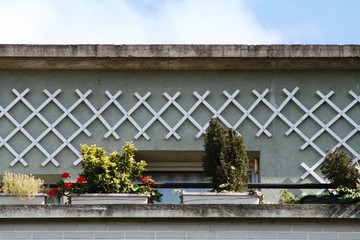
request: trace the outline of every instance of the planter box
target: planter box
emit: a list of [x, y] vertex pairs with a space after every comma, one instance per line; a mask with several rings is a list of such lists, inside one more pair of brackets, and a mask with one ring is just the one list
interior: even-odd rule
[[21, 205], [25, 204], [26, 205], [30, 205], [45, 204], [46, 202], [47, 194], [36, 194], [33, 198], [29, 199], [25, 199], [23, 200], [18, 197], [18, 195], [7, 194], [5, 193], [0, 193], [0, 205]]
[[182, 203], [187, 204], [259, 204], [260, 200], [260, 198], [256, 195], [250, 195], [247, 193], [227, 193], [205, 192], [183, 192], [181, 196]]
[[72, 205], [79, 204], [147, 204], [148, 202], [149, 195], [145, 194], [121, 194], [123, 193], [115, 194], [116, 193], [110, 194], [104, 194], [98, 193], [100, 194], [89, 194], [71, 195], [71, 203]]

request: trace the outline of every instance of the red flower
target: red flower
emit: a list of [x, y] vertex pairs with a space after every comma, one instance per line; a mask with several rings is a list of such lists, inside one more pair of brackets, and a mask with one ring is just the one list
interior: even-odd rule
[[64, 188], [67, 189], [71, 189], [72, 187], [72, 183], [70, 182], [64, 182]]
[[154, 182], [151, 177], [147, 176], [145, 176], [141, 178], [141, 180], [143, 184], [147, 184], [147, 185], [152, 187], [152, 186]]
[[76, 181], [76, 183], [85, 183], [86, 182], [86, 178], [83, 176], [79, 176]]
[[48, 195], [51, 196], [56, 196], [58, 191], [58, 189], [57, 188], [53, 188], [49, 191]]
[[61, 177], [67, 179], [65, 178], [70, 178], [70, 174], [67, 172], [63, 172], [61, 176]]
[[148, 176], [143, 176], [141, 179], [141, 181], [143, 184], [147, 182]]

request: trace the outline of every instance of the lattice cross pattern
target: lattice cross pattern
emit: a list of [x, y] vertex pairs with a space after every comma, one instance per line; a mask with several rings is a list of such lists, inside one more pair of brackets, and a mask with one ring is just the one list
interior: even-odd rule
[[[325, 159], [326, 151], [316, 144], [316, 140], [325, 133], [329, 134], [337, 143], [330, 150], [342, 147], [349, 151], [354, 157], [354, 163], [358, 162], [360, 155], [348, 142], [360, 131], [360, 125], [349, 116], [348, 112], [360, 103], [360, 97], [352, 91], [348, 91], [353, 99], [344, 109], [340, 109], [330, 98], [335, 94], [333, 90], [325, 94], [320, 91], [315, 91], [319, 100], [312, 107], [308, 108], [296, 97], [300, 87], [296, 87], [291, 91], [284, 89], [285, 98], [279, 106], [268, 100], [269, 88], [260, 93], [255, 88], [252, 92], [255, 99], [247, 110], [238, 99], [241, 90], [236, 89], [232, 94], [225, 90], [221, 93], [226, 97], [219, 108], [215, 108], [207, 99], [210, 94], [209, 89], [202, 94], [195, 91], [192, 93], [195, 101], [189, 109], [185, 109], [181, 103], [180, 98], [181, 93], [177, 92], [173, 95], [164, 92], [162, 96], [166, 100], [163, 105], [154, 107], [149, 100], [152, 93], [148, 92], [143, 95], [135, 92], [136, 102], [127, 110], [118, 99], [123, 92], [118, 91], [114, 94], [104, 91], [108, 99], [98, 110], [89, 98], [93, 90], [89, 90], [84, 93], [77, 89], [75, 91], [78, 99], [67, 107], [57, 98], [61, 92], [60, 88], [51, 94], [46, 88], [43, 92], [47, 97], [39, 106], [35, 107], [25, 98], [30, 91], [26, 89], [20, 93], [15, 89], [11, 90], [16, 97], [5, 107], [0, 106], [0, 120], [5, 117], [16, 127], [6, 136], [0, 136], [0, 148], [5, 147], [14, 157], [9, 166], [19, 163], [25, 166], [30, 165], [25, 156], [36, 147], [46, 158], [40, 165], [45, 166], [50, 163], [57, 167], [60, 165], [57, 155], [66, 148], [70, 149], [77, 157], [73, 164], [78, 165], [81, 161], [78, 149], [71, 142], [83, 132], [88, 138], [93, 137], [88, 127], [97, 120], [106, 128], [105, 139], [113, 136], [115, 141], [121, 139], [117, 130], [126, 122], [130, 122], [137, 131], [133, 139], [145, 138], [151, 140], [147, 131], [155, 122], [159, 122], [168, 131], [164, 138], [169, 140], [172, 136], [177, 140], [181, 139], [179, 128], [187, 122], [193, 125], [197, 130], [195, 137], [200, 138], [205, 132], [208, 127], [209, 119], [206, 120], [206, 124], [202, 126], [194, 116], [199, 107], [203, 106], [211, 113], [212, 117], [217, 117], [225, 126], [237, 129], [248, 119], [257, 127], [256, 137], [260, 137], [264, 133], [269, 139], [272, 135], [268, 128], [278, 117], [290, 128], [285, 133], [286, 137], [295, 132], [305, 143], [299, 148], [303, 150], [309, 147], [321, 156], [312, 167], [304, 163], [300, 163], [306, 172], [300, 177], [304, 179], [310, 175], [320, 182], [326, 182], [315, 171]], [[63, 113], [51, 124], [41, 112], [51, 103], [55, 104]], [[50, 133], [54, 134], [62, 143], [51, 154], [40, 142]], [[36, 118], [39, 119], [47, 128], [38, 136], [34, 137], [24, 127]], [[9, 112], [20, 103], [25, 105], [31, 112], [20, 123]], [[306, 136], [298, 127], [307, 119], [314, 121], [321, 128], [310, 136]], [[338, 136], [331, 128], [337, 121], [346, 121], [353, 129], [343, 137]], [[12, 146], [10, 141], [19, 133], [23, 134], [30, 143], [26, 148], [19, 152]], [[284, 108], [289, 105], [296, 105], [302, 112], [300, 118], [293, 123], [283, 113]], [[65, 119], [70, 119], [77, 128], [69, 137], [65, 137], [57, 128]], [[325, 105], [335, 111], [336, 115], [327, 122], [321, 121], [315, 112]], [[134, 112], [141, 111], [140, 107], [144, 107], [152, 116], [145, 124], [139, 124], [133, 116]], [[231, 105], [241, 113], [234, 124], [230, 124], [223, 112]], [[262, 123], [254, 116], [253, 110], [265, 107], [272, 112], [268, 119]], [[122, 116], [115, 120], [114, 124], [110, 124], [104, 116], [104, 111], [115, 108], [121, 112]], [[91, 116], [83, 123], [72, 113], [76, 109], [85, 107], [91, 111]], [[165, 111], [177, 111], [181, 116], [174, 124], [170, 124], [164, 116]]]

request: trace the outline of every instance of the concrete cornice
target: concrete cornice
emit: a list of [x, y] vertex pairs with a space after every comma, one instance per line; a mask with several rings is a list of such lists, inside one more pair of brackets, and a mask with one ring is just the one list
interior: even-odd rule
[[0, 69], [104, 69], [127, 70], [145, 70], [149, 69], [160, 70], [216, 70], [251, 69], [258, 70], [281, 69], [360, 69], [360, 45], [0, 45]]
[[359, 221], [360, 217], [360, 206], [347, 204], [341, 205], [321, 205], [317, 204], [305, 205], [300, 204], [286, 205], [209, 205], [205, 204], [197, 205], [154, 205], [148, 204], [146, 205], [4, 205], [0, 206], [0, 222], [9, 221], [42, 221], [54, 220], [67, 221], [75, 219], [93, 219], [98, 221], [138, 219], [139, 220], [167, 220], [186, 221], [191, 219], [202, 220], [225, 220], [229, 221], [236, 220], [282, 220], [286, 219], [299, 220], [305, 220], [309, 219], [323, 221], [338, 221], [342, 222], [351, 221]]

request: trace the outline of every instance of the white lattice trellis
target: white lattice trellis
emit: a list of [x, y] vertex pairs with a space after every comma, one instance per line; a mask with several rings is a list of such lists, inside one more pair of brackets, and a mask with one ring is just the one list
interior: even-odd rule
[[[251, 94], [256, 98], [247, 110], [242, 103], [237, 100], [241, 90], [236, 89], [232, 94], [227, 91], [221, 92], [226, 99], [217, 110], [206, 98], [212, 93], [205, 91], [202, 95], [194, 90], [193, 95], [195, 101], [189, 109], [185, 109], [179, 100], [180, 92], [176, 92], [173, 96], [165, 92], [163, 96], [166, 100], [165, 105], [153, 107], [149, 99], [152, 93], [148, 92], [142, 96], [138, 93], [132, 94], [136, 99], [135, 103], [127, 110], [118, 99], [123, 92], [118, 91], [114, 94], [104, 91], [108, 99], [98, 110], [89, 99], [91, 89], [83, 93], [79, 90], [75, 90], [78, 99], [67, 108], [57, 98], [61, 91], [60, 89], [51, 94], [46, 88], [43, 92], [47, 98], [40, 106], [35, 107], [25, 98], [30, 91], [26, 89], [20, 93], [15, 89], [11, 90], [16, 97], [5, 107], [0, 106], [0, 120], [4, 118], [10, 121], [15, 127], [7, 136], [0, 136], [0, 147], [8, 150], [14, 157], [9, 166], [19, 163], [25, 166], [30, 165], [25, 156], [33, 149], [38, 149], [46, 158], [41, 165], [45, 166], [50, 163], [56, 166], [60, 165], [57, 157], [60, 152], [67, 148], [77, 156], [74, 165], [78, 165], [81, 161], [78, 150], [73, 146], [72, 141], [82, 133], [89, 137], [93, 137], [88, 127], [97, 120], [106, 128], [105, 139], [113, 136], [115, 140], [121, 139], [117, 131], [125, 122], [130, 122], [137, 132], [133, 138], [138, 139], [143, 136], [147, 141], [151, 139], [147, 131], [155, 122], [159, 122], [168, 132], [164, 137], [169, 140], [172, 136], [177, 140], [181, 139], [180, 127], [189, 122], [198, 130], [194, 137], [198, 139], [204, 134], [208, 126], [208, 119], [203, 127], [194, 116], [202, 105], [211, 113], [212, 117], [216, 117], [227, 126], [237, 129], [248, 119], [259, 129], [255, 136], [259, 137], [264, 133], [269, 139], [272, 135], [268, 128], [277, 118], [281, 119], [289, 128], [285, 135], [289, 136], [294, 131], [304, 142], [303, 146], [299, 146], [301, 150], [311, 147], [320, 157], [313, 166], [301, 163], [306, 172], [300, 177], [304, 179], [310, 175], [320, 182], [326, 182], [314, 171], [321, 165], [324, 160], [326, 149], [322, 149], [316, 144], [316, 140], [326, 132], [337, 142], [330, 150], [342, 147], [348, 150], [354, 157], [354, 163], [358, 162], [360, 154], [347, 142], [360, 132], [360, 125], [348, 115], [349, 110], [360, 104], [360, 97], [352, 91], [349, 92], [353, 99], [344, 109], [340, 109], [330, 98], [336, 93], [332, 91], [326, 94], [316, 90], [317, 96], [321, 99], [308, 109], [296, 96], [300, 88], [296, 87], [291, 91], [282, 89], [286, 97], [279, 106], [268, 100], [269, 88], [260, 93], [254, 89]], [[62, 143], [51, 153], [40, 142], [50, 133], [54, 134]], [[63, 112], [52, 124], [41, 112], [48, 107], [51, 102]], [[47, 127], [37, 136], [32, 136], [24, 127], [36, 118]], [[330, 128], [338, 121], [346, 121], [353, 129], [342, 138]], [[302, 123], [309, 118], [321, 128], [310, 136], [306, 136], [299, 128]], [[331, 118], [328, 122], [323, 122], [314, 112], [326, 105], [336, 112], [336, 116]], [[282, 112], [287, 105], [295, 106], [302, 111], [301, 117], [293, 123]], [[11, 110], [21, 103], [31, 112], [20, 123], [11, 114]], [[23, 150], [17, 151], [11, 144], [11, 140], [20, 133], [30, 142]], [[77, 129], [67, 138], [58, 129], [65, 119], [70, 119]], [[265, 107], [273, 113], [263, 124], [254, 116], [253, 110]], [[104, 116], [105, 110], [115, 108], [123, 114], [111, 125]], [[146, 123], [141, 124], [132, 116], [139, 111], [144, 111], [139, 107], [144, 107], [151, 117]], [[232, 125], [223, 113], [229, 107], [235, 108], [239, 112], [237, 121]], [[91, 110], [91, 116], [82, 123], [72, 112], [78, 108]], [[175, 124], [170, 124], [163, 115], [167, 111], [175, 111], [182, 115]]]
[[[300, 164], [307, 172], [300, 177], [304, 179], [311, 174], [315, 179], [321, 183], [325, 183], [324, 179], [314, 172], [321, 164], [324, 160], [326, 155], [325, 151], [318, 146], [314, 142], [322, 133], [326, 132], [330, 134], [338, 143], [330, 149], [332, 151], [342, 146], [346, 148], [354, 157], [354, 163], [360, 159], [360, 155], [351, 147], [347, 143], [348, 140], [360, 131], [360, 125], [354, 122], [346, 113], [348, 111], [358, 103], [360, 97], [350, 90], [349, 94], [355, 99], [351, 103], [342, 110], [341, 110], [332, 102], [328, 99], [335, 93], [332, 91], [325, 95], [318, 91], [315, 93], [322, 99], [314, 105], [311, 109], [307, 109], [295, 96], [295, 95], [299, 89], [298, 87], [291, 92], [284, 88], [283, 91], [287, 96], [279, 108], [275, 108], [269, 101], [264, 98], [262, 100], [274, 113], [268, 120], [264, 126], [265, 129], [278, 115], [290, 128], [285, 134], [288, 135], [294, 131], [306, 142], [301, 146], [301, 150], [304, 150], [307, 146], [311, 146], [321, 157], [311, 168], [304, 162]], [[305, 114], [294, 124], [283, 115], [281, 111], [290, 101], [294, 102]], [[354, 128], [346, 137], [342, 138], [337, 135], [330, 127], [332, 125], [341, 118], [342, 116], [347, 122], [351, 124]], [[323, 123], [314, 113], [317, 109], [321, 107], [324, 103], [328, 103], [338, 114], [327, 123]], [[301, 123], [305, 121], [308, 117], [315, 121], [321, 128], [312, 137], [308, 137], [298, 128]], [[254, 89], [255, 95], [260, 96]], [[263, 132], [259, 131], [257, 135], [258, 136]]]

